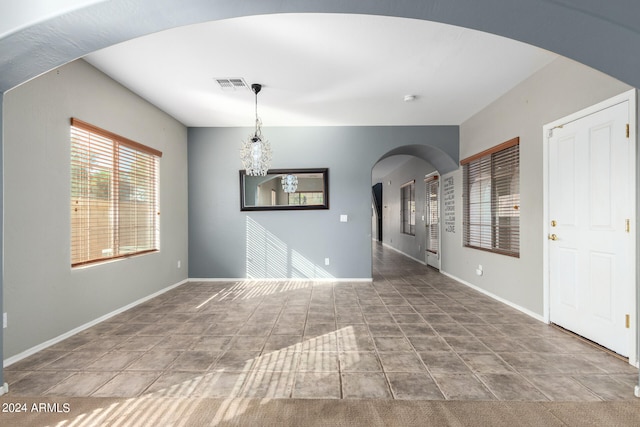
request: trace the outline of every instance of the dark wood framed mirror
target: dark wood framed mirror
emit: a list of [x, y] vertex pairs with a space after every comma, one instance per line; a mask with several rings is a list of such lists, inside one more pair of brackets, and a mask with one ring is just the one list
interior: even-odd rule
[[240, 195], [241, 211], [295, 210], [329, 209], [329, 185], [328, 168], [307, 168], [305, 169], [270, 169], [266, 176], [252, 176], [246, 175], [245, 170], [240, 170]]

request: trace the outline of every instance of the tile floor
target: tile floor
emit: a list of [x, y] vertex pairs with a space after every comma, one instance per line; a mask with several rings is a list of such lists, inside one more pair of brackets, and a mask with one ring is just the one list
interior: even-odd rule
[[185, 396], [216, 397], [436, 399], [478, 400], [572, 400], [587, 401], [632, 399], [638, 370], [604, 351], [489, 298], [395, 252], [374, 243], [374, 282], [312, 283], [298, 281], [201, 283], [188, 283], [5, 368], [5, 378], [10, 384], [9, 396]]

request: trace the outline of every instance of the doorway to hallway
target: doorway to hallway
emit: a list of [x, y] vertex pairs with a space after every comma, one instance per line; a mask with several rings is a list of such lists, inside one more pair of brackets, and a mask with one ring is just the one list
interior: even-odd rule
[[420, 263], [439, 269], [441, 256], [440, 247], [440, 232], [439, 173], [429, 161], [413, 155], [393, 155], [380, 161], [372, 168], [372, 240], [380, 241], [384, 245], [405, 255]]

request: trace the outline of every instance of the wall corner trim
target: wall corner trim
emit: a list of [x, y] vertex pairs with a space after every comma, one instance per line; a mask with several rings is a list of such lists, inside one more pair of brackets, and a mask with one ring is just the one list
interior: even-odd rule
[[485, 290], [461, 279], [453, 275], [448, 273], [441, 270], [441, 273], [446, 276], [487, 296], [493, 299], [509, 306], [539, 321], [543, 323], [548, 324], [545, 320], [543, 316], [525, 308]]
[[139, 299], [133, 302], [113, 311], [91, 321], [69, 331], [26, 350], [18, 354], [3, 360], [3, 367], [5, 368], [23, 359], [49, 347], [62, 341], [74, 335], [100, 323], [112, 317], [164, 293], [188, 282], [188, 278], [169, 286], [154, 293]]

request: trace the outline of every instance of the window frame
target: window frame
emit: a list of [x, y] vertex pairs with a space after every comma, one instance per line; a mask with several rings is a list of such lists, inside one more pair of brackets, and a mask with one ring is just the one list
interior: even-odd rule
[[[162, 152], [73, 117], [70, 120], [70, 165], [71, 169], [70, 184], [70, 212], [71, 218], [70, 243], [71, 247], [70, 258], [72, 268], [87, 266], [127, 257], [160, 251], [160, 221], [159, 217], [160, 177], [160, 160]], [[91, 182], [96, 177], [88, 171], [100, 169], [107, 181], [102, 188]], [[102, 199], [102, 221], [99, 225], [91, 219], [98, 208], [95, 203]], [[122, 246], [122, 241], [133, 239], [134, 244]], [[91, 146], [91, 141], [96, 141], [96, 145]], [[128, 175], [133, 182], [123, 177]], [[127, 209], [127, 203], [134, 205]], [[74, 173], [74, 168], [78, 168], [79, 172]], [[96, 197], [96, 187], [100, 194]], [[139, 244], [141, 235], [143, 244]], [[99, 161], [91, 160], [98, 157]], [[96, 255], [99, 249], [101, 255]]]
[[[287, 193], [288, 206], [309, 206], [309, 203], [302, 203], [301, 197], [312, 197], [319, 194], [320, 195], [321, 203], [311, 204], [312, 206], [319, 205], [324, 205], [324, 191], [298, 191], [291, 193]], [[292, 200], [292, 198], [296, 198], [300, 199], [295, 204], [296, 200]]]
[[[496, 146], [464, 159], [460, 163], [463, 168], [463, 246], [470, 248], [520, 258], [520, 177], [519, 136]], [[508, 170], [499, 173], [498, 168]], [[479, 189], [474, 185], [483, 185]]]
[[[415, 219], [416, 211], [415, 186], [415, 180], [411, 180], [400, 187], [400, 228], [401, 234], [412, 236], [416, 234], [415, 227], [416, 223]], [[408, 196], [404, 195], [408, 192]]]
[[[424, 179], [425, 187], [425, 209], [427, 222], [426, 226], [427, 230], [427, 238], [426, 251], [435, 255], [439, 254], [440, 236], [440, 182], [439, 175], [433, 175]], [[431, 245], [435, 239], [435, 248]], [[435, 193], [432, 191], [435, 187]]]

